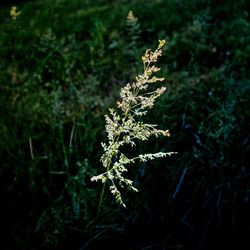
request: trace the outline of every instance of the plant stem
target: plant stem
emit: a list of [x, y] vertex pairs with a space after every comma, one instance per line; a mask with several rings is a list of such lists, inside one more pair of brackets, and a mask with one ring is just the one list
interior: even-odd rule
[[103, 200], [104, 193], [106, 188], [106, 180], [103, 185], [100, 198], [98, 208], [97, 215], [96, 219], [99, 217], [102, 204]]

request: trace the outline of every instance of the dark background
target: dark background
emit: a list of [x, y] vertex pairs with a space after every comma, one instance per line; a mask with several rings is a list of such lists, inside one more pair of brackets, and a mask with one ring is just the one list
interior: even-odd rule
[[[249, 172], [250, 138], [249, 134], [250, 120], [249, 102], [250, 90], [249, 70], [250, 54], [250, 38], [249, 1], [178, 0], [134, 1], [75, 0], [2, 1], [0, 11], [0, 145], [1, 249], [196, 249], [248, 249], [250, 230], [249, 218], [250, 204], [250, 185]], [[145, 120], [150, 123], [159, 124], [159, 128], [170, 130], [171, 138], [160, 138], [137, 144], [138, 153], [178, 151], [178, 155], [132, 166], [128, 172], [140, 192], [135, 194], [124, 192], [127, 210], [116, 204], [112, 196], [106, 190], [99, 217], [97, 213], [102, 184], [90, 182], [90, 177], [103, 171], [100, 162], [102, 153], [101, 142], [106, 140], [104, 117], [110, 107], [115, 107], [120, 88], [133, 79], [143, 69], [140, 60], [146, 49], [158, 47], [158, 39], [166, 39], [167, 43], [159, 63], [167, 92], [161, 96]], [[10, 16], [10, 7], [15, 4], [21, 13], [14, 21]], [[126, 18], [130, 9], [139, 20], [129, 25]]]

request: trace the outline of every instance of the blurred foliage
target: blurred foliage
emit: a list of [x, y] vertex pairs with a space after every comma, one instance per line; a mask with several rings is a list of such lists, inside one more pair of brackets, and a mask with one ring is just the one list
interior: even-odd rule
[[[1, 198], [1, 235], [8, 249], [207, 249], [243, 249], [249, 242], [250, 177], [249, 172], [250, 138], [249, 134], [250, 120], [249, 102], [250, 90], [250, 38], [249, 1], [179, 0], [132, 0], [73, 0], [6, 1], [1, 4], [0, 15], [0, 72], [0, 170]], [[168, 93], [164, 95], [150, 114], [150, 119], [164, 128], [169, 128], [172, 136], [168, 139], [153, 141], [141, 145], [141, 151], [149, 147], [151, 152], [164, 151], [177, 151], [178, 155], [165, 160], [140, 165], [134, 169], [133, 178], [141, 193], [130, 197], [127, 210], [117, 207], [110, 196], [106, 194], [100, 217], [96, 216], [101, 187], [90, 182], [90, 177], [100, 170], [101, 141], [105, 138], [103, 116], [109, 107], [115, 104], [120, 87], [132, 79], [140, 69], [139, 60], [144, 51], [157, 43], [157, 39], [167, 39], [168, 45], [160, 64], [165, 75]], [[21, 14], [13, 21], [10, 15], [10, 8], [16, 3]], [[137, 19], [135, 26], [128, 25], [126, 19], [130, 9]]]

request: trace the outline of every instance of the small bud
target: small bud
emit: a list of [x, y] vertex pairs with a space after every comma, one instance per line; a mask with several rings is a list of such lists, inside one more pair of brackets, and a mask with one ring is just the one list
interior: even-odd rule
[[161, 49], [164, 45], [166, 42], [165, 40], [159, 40], [158, 50], [159, 49]]
[[21, 14], [20, 10], [18, 13], [17, 11], [17, 7], [16, 6], [12, 6], [10, 11], [10, 15], [14, 21], [15, 19], [16, 21], [16, 17]]

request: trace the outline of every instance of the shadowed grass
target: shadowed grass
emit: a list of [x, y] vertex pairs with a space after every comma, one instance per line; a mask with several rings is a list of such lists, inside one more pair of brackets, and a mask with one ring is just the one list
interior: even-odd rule
[[[184, 1], [121, 1], [81, 1], [24, 1], [16, 6], [22, 13], [13, 21], [9, 14], [11, 5], [0, 9], [0, 56], [0, 155], [1, 163], [0, 172], [2, 221], [1, 226], [2, 235], [10, 249], [85, 249], [140, 249], [242, 249], [248, 243], [249, 223], [249, 125], [250, 120], [249, 105], [250, 86], [249, 79], [249, 5], [247, 1]], [[90, 231], [91, 223], [96, 217], [101, 189], [89, 180], [95, 170], [102, 171], [99, 160], [102, 153], [100, 143], [105, 138], [103, 117], [109, 106], [114, 106], [120, 87], [136, 75], [140, 68], [135, 62], [145, 49], [151, 47], [157, 39], [167, 39], [167, 52], [161, 63], [162, 72], [166, 80], [167, 92], [156, 105], [154, 111], [149, 113], [149, 120], [168, 128], [172, 132], [168, 142], [159, 138], [158, 142], [149, 141], [140, 145], [139, 153], [149, 151], [178, 151], [178, 157], [149, 163], [142, 163], [132, 171], [138, 188], [144, 191], [135, 195], [127, 194], [131, 202], [127, 211], [117, 208], [110, 195], [104, 196], [102, 210], [91, 235]], [[126, 25], [126, 19], [130, 9], [140, 22], [140, 35], [135, 44], [136, 51], [128, 51], [128, 45], [133, 42]]]

